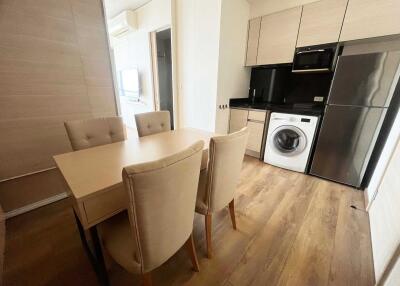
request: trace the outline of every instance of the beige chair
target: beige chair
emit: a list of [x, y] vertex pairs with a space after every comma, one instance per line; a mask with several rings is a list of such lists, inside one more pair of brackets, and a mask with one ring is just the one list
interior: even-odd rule
[[137, 127], [139, 137], [147, 136], [150, 135], [171, 130], [170, 115], [169, 111], [159, 111], [155, 112], [151, 112], [138, 114], [135, 114], [135, 119]]
[[196, 212], [205, 215], [206, 238], [207, 246], [207, 257], [212, 258], [211, 229], [212, 213], [220, 210], [229, 205], [230, 214], [234, 230], [236, 228], [236, 224], [234, 208], [234, 194], [240, 174], [246, 146], [248, 135], [247, 127], [243, 129], [237, 132], [224, 136], [213, 137], [210, 142], [209, 151], [209, 160], [207, 169], [201, 171], [198, 190], [196, 206]]
[[104, 247], [115, 261], [128, 271], [142, 275], [145, 285], [151, 285], [151, 271], [160, 266], [185, 244], [188, 249], [195, 271], [199, 270], [197, 258], [193, 242], [192, 232], [196, 198], [200, 169], [200, 165], [204, 143], [200, 141], [181, 152], [157, 161], [135, 165], [124, 168], [122, 173], [124, 185], [129, 195], [128, 215], [126, 212], [113, 217], [101, 224], [101, 234]]
[[69, 121], [64, 123], [67, 133], [73, 149], [75, 151], [88, 148], [112, 143], [126, 140], [126, 131], [121, 117], [108, 117], [106, 118], [99, 118], [80, 120]]

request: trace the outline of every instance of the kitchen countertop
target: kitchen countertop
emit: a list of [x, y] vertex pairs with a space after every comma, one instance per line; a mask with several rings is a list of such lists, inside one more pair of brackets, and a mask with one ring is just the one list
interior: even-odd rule
[[230, 108], [244, 109], [255, 110], [267, 110], [275, 112], [289, 113], [298, 114], [318, 116], [322, 115], [324, 112], [325, 105], [301, 104], [277, 104], [258, 102], [252, 103], [246, 98], [241, 99], [231, 99], [229, 104]]

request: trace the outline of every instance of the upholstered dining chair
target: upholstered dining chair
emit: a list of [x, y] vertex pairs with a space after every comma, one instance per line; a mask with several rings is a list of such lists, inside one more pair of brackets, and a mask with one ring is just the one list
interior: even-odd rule
[[146, 113], [135, 114], [135, 119], [137, 127], [139, 137], [147, 136], [150, 135], [171, 130], [170, 114], [169, 111], [158, 111], [154, 112], [150, 112]]
[[185, 244], [189, 253], [195, 271], [199, 271], [198, 263], [192, 235], [197, 190], [200, 170], [200, 166], [204, 143], [200, 141], [178, 153], [157, 161], [139, 164], [125, 167], [122, 173], [123, 181], [129, 197], [128, 213], [124, 212], [104, 222], [100, 226], [101, 235], [104, 247], [114, 260], [129, 272], [142, 275], [144, 285], [151, 285], [151, 271], [163, 264]]
[[200, 175], [196, 205], [196, 212], [205, 216], [205, 225], [207, 249], [207, 257], [212, 258], [211, 228], [212, 224], [212, 214], [228, 206], [233, 226], [236, 230], [236, 223], [234, 205], [234, 194], [240, 174], [248, 136], [247, 126], [240, 131], [224, 136], [219, 136], [211, 138], [209, 148], [209, 159], [207, 169], [202, 170]]
[[126, 140], [126, 131], [121, 117], [106, 117], [104, 118], [98, 118], [68, 121], [64, 123], [72, 148], [75, 151], [88, 148]]

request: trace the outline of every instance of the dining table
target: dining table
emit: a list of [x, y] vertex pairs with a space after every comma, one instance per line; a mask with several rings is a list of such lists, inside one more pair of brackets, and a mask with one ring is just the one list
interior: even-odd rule
[[[158, 160], [183, 150], [199, 140], [204, 141], [203, 155], [199, 171], [208, 167], [208, 149], [210, 138], [216, 135], [215, 133], [191, 128], [182, 128], [137, 138], [133, 132], [129, 132], [126, 140], [53, 156], [57, 167], [65, 181], [82, 243], [101, 285], [109, 285], [108, 275], [105, 266], [100, 238], [97, 227], [100, 223], [117, 214], [127, 209], [129, 200], [122, 181], [122, 169], [127, 166]], [[86, 236], [87, 231], [89, 235], [89, 242]]]

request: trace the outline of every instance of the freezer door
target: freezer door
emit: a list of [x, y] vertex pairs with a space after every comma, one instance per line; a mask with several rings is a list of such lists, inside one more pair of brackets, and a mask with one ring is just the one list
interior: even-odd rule
[[314, 175], [356, 187], [360, 187], [366, 168], [377, 138], [386, 112], [386, 108], [378, 108], [351, 106], [337, 106], [333, 105], [327, 107], [326, 113], [322, 123], [321, 129], [313, 159], [310, 173]]
[[399, 74], [400, 52], [390, 52], [366, 54], [358, 55], [340, 56], [337, 65], [328, 100], [328, 104], [365, 106], [386, 107], [389, 105]]

